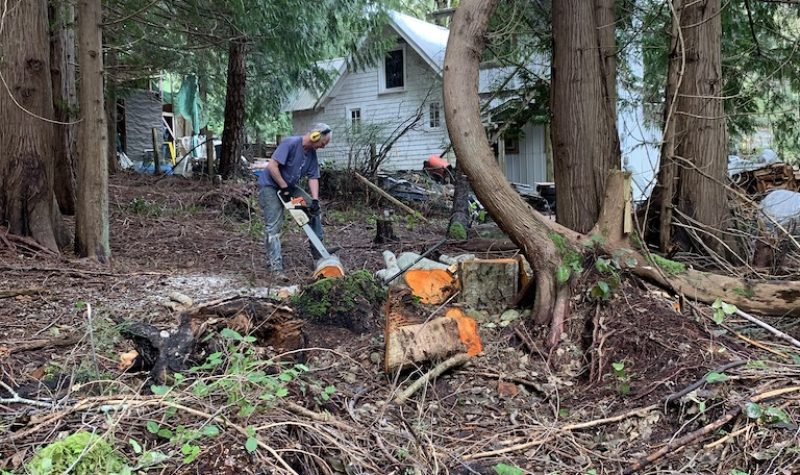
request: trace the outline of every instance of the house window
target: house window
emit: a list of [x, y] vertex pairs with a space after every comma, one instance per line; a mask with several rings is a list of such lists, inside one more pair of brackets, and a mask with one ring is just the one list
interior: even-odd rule
[[507, 137], [503, 139], [505, 144], [504, 148], [505, 154], [516, 155], [520, 154], [520, 145], [518, 137]]
[[380, 82], [380, 91], [384, 92], [403, 91], [405, 84], [405, 49], [403, 47], [387, 52], [384, 58], [382, 71], [379, 76]]
[[439, 102], [431, 102], [429, 106], [429, 128], [437, 128], [441, 127], [441, 111]]
[[354, 134], [359, 134], [361, 131], [361, 108], [354, 108], [350, 110], [350, 118], [351, 132]]

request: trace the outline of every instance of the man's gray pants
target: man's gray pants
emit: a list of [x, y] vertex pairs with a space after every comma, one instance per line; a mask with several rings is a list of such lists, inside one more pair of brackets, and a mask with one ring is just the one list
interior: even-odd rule
[[[263, 211], [266, 227], [265, 245], [269, 266], [273, 272], [279, 272], [283, 270], [281, 247], [281, 232], [284, 220], [284, 214], [285, 208], [277, 194], [278, 189], [270, 186], [263, 186], [259, 195], [259, 201]], [[321, 213], [310, 217], [310, 226], [322, 242], [323, 237]], [[302, 197], [310, 207], [313, 199], [302, 189], [295, 187], [292, 193], [292, 197]], [[314, 246], [310, 244], [312, 254], [316, 260], [320, 257]]]

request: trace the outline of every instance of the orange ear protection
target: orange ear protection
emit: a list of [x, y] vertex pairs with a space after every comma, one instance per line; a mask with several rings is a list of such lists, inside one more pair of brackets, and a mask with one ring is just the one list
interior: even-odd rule
[[309, 140], [312, 142], [318, 142], [324, 136], [330, 133], [332, 131], [329, 129], [325, 129], [323, 130], [314, 130], [310, 132], [309, 136]]

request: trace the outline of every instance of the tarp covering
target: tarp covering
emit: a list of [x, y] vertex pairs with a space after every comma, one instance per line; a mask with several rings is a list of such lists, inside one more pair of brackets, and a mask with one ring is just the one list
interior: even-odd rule
[[197, 136], [202, 128], [206, 126], [206, 119], [200, 99], [198, 81], [196, 75], [190, 74], [185, 77], [182, 82], [181, 87], [176, 96], [172, 98], [174, 113], [179, 114], [192, 122], [192, 134]]

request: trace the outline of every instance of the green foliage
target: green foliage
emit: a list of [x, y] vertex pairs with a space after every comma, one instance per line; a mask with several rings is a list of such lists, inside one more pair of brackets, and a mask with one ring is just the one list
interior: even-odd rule
[[705, 376], [706, 383], [716, 383], [728, 381], [728, 377], [725, 373], [711, 372]]
[[448, 231], [448, 237], [459, 240], [467, 240], [467, 233], [466, 229], [462, 223], [456, 222], [451, 222]]
[[748, 418], [752, 419], [756, 419], [760, 422], [768, 425], [781, 423], [784, 424], [793, 424], [793, 421], [790, 415], [782, 408], [770, 406], [765, 407], [757, 403], [750, 402], [745, 405], [744, 411]]
[[718, 297], [712, 305], [712, 308], [714, 312], [712, 317], [715, 323], [720, 324], [724, 322], [727, 317], [733, 314], [737, 311], [737, 307], [733, 305], [725, 303], [720, 299]]
[[503, 463], [499, 463], [493, 467], [495, 471], [498, 475], [523, 475], [525, 472], [520, 468], [516, 466], [508, 465]]
[[143, 198], [136, 197], [128, 204], [128, 210], [133, 213], [142, 216], [156, 218], [161, 216], [164, 212], [164, 207], [159, 203], [143, 199]]
[[561, 263], [556, 270], [556, 279], [559, 284], [563, 284], [567, 282], [573, 274], [580, 274], [583, 270], [583, 259], [582, 255], [573, 249], [562, 235], [550, 231], [549, 236], [554, 244], [561, 258]]
[[26, 472], [32, 475], [59, 475], [67, 472], [77, 475], [113, 474], [131, 473], [127, 463], [114, 449], [109, 443], [99, 436], [92, 433], [82, 431], [70, 435], [64, 439], [54, 442], [38, 451], [26, 465]]
[[629, 394], [631, 389], [630, 383], [631, 379], [631, 375], [626, 370], [624, 361], [617, 362], [613, 362], [612, 365], [613, 375], [616, 381], [617, 385], [617, 390], [621, 395], [625, 396]]
[[668, 259], [663, 257], [656, 254], [649, 254], [649, 256], [651, 263], [657, 266], [668, 275], [675, 275], [683, 273], [687, 270], [685, 264]]

